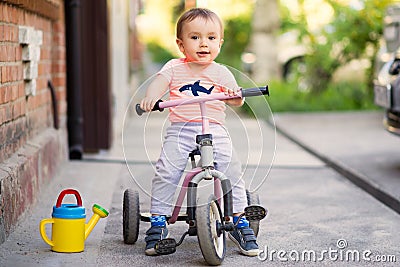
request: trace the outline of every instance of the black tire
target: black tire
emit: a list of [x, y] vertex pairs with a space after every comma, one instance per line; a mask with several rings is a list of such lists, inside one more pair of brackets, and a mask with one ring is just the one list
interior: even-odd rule
[[123, 202], [123, 236], [125, 244], [133, 244], [137, 241], [139, 232], [140, 215], [139, 198], [139, 194], [136, 190], [126, 189], [124, 193]]
[[[259, 205], [260, 203], [259, 196], [257, 193], [246, 190], [247, 202], [248, 205]], [[254, 231], [255, 236], [257, 237], [259, 232], [259, 221], [250, 221], [249, 224], [250, 224], [250, 228]]]
[[222, 223], [223, 218], [221, 210], [217, 201], [214, 195], [210, 195], [208, 200], [199, 201], [199, 203], [207, 203], [196, 207], [197, 236], [201, 251], [206, 262], [210, 265], [220, 265], [223, 261], [225, 256], [226, 250], [226, 238], [224, 230], [220, 230]]

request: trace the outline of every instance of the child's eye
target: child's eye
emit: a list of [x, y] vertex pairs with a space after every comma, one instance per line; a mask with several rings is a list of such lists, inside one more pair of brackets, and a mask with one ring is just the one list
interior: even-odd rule
[[214, 36], [209, 36], [209, 38], [208, 36], [209, 40], [215, 40], [217, 38]]
[[198, 36], [192, 36], [191, 39], [195, 40], [199, 39]]

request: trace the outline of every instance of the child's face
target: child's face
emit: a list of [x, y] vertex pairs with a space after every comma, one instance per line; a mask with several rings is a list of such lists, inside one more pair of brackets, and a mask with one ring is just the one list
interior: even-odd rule
[[210, 63], [218, 56], [223, 40], [221, 34], [221, 28], [218, 22], [215, 22], [211, 20], [207, 20], [200, 18], [196, 18], [189, 22], [185, 22], [182, 28], [181, 38], [176, 41], [180, 50], [190, 62], [203, 63]]

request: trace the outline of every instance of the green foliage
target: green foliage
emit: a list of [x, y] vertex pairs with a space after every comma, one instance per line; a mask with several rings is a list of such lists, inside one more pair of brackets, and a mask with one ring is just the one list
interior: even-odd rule
[[301, 112], [308, 111], [351, 110], [372, 109], [376, 108], [368, 92], [368, 87], [365, 85], [361, 85], [358, 83], [339, 83], [329, 85], [326, 90], [318, 94], [296, 90], [298, 85], [279, 82], [271, 82], [269, 85], [271, 96], [266, 98], [273, 112]]
[[167, 49], [155, 42], [149, 42], [147, 45], [147, 49], [151, 56], [152, 61], [155, 61], [153, 62], [164, 64], [169, 60], [175, 57], [174, 56], [168, 49]]
[[[371, 67], [367, 72], [367, 85], [362, 85], [371, 87], [372, 71], [374, 67], [374, 58], [378, 48], [378, 43], [382, 33], [383, 16], [386, 7], [394, 1], [390, 0], [367, 0], [359, 1], [360, 5], [357, 7], [352, 7], [347, 4], [341, 4], [334, 0], [326, 0], [334, 10], [334, 19], [319, 32], [315, 33], [308, 31], [306, 16], [304, 12], [296, 18], [298, 23], [296, 24], [294, 18], [285, 18], [283, 24], [285, 28], [296, 28], [301, 34], [301, 38], [305, 38], [309, 40], [310, 52], [305, 61], [307, 66], [306, 79], [312, 92], [319, 93], [329, 88], [333, 74], [339, 67], [344, 65], [354, 59], [368, 58], [371, 63]], [[301, 8], [304, 1], [299, 0]], [[284, 15], [284, 10], [280, 12]]]
[[251, 30], [251, 21], [250, 17], [242, 16], [226, 21], [225, 24], [224, 43], [220, 53], [217, 59], [218, 62], [240, 69], [241, 67], [241, 55], [244, 51], [249, 41]]

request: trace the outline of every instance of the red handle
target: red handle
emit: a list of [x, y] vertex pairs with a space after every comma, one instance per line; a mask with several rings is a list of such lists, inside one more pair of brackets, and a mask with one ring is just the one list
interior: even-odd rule
[[56, 204], [57, 209], [58, 208], [61, 207], [62, 199], [63, 201], [64, 196], [68, 194], [72, 194], [75, 195], [77, 201], [77, 205], [80, 206], [82, 206], [82, 200], [80, 195], [78, 191], [74, 189], [66, 189], [62, 191], [58, 197]]

